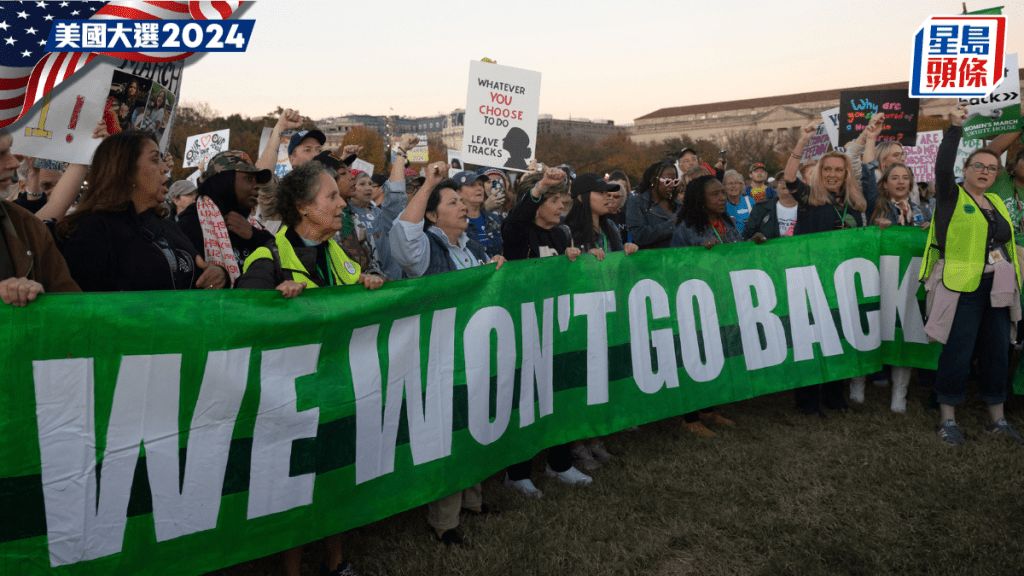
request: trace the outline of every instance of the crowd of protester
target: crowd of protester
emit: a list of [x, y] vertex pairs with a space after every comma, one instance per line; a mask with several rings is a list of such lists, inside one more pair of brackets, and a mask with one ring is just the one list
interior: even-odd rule
[[[966, 109], [955, 107], [938, 153], [935, 184], [917, 182], [898, 142], [879, 142], [880, 115], [842, 152], [832, 150], [813, 162], [801, 162], [803, 149], [817, 126], [805, 127], [783, 171], [770, 178], [764, 163], [754, 163], [745, 174], [729, 168], [725, 153], [713, 167], [688, 148], [648, 166], [634, 188], [624, 172], [577, 174], [567, 165], [510, 173], [492, 166], [452, 173], [443, 161], [427, 165], [422, 174], [407, 169], [407, 154], [419, 142], [412, 134], [398, 139], [391, 174], [365, 174], [351, 168], [362, 148], [324, 150], [324, 133], [302, 129], [299, 113], [286, 109], [272, 131], [272, 143], [292, 132], [287, 149], [293, 170], [281, 178], [273, 173], [277, 149], [271, 146], [254, 162], [241, 150], [224, 151], [206, 161], [198, 184], [168, 181], [173, 158], [161, 153], [153, 136], [129, 123], [111, 136], [100, 123], [93, 136], [101, 139], [90, 167], [14, 155], [11, 135], [0, 134], [0, 194], [11, 198], [0, 203], [0, 297], [6, 305], [26, 306], [42, 293], [204, 289], [268, 289], [292, 299], [308, 289], [356, 284], [375, 291], [390, 282], [527, 259], [564, 257], [574, 263], [585, 254], [603, 262], [609, 253], [691, 246], [711, 250], [720, 244], [751, 241], [759, 245], [794, 236], [870, 226], [911, 226], [927, 229], [927, 251], [920, 277], [928, 292], [926, 334], [944, 345], [937, 371], [919, 370], [920, 382], [931, 384], [940, 413], [939, 437], [951, 445], [966, 443], [953, 411], [964, 402], [972, 356], [978, 355], [978, 390], [990, 413], [985, 430], [1024, 444], [1024, 439], [1004, 416], [1010, 354], [1021, 318], [1020, 273], [1015, 237], [1024, 229], [1024, 151], [1003, 170], [999, 157], [1021, 133], [1003, 134], [965, 160], [962, 184], [952, 177]], [[847, 400], [862, 404], [866, 379], [892, 382], [892, 411], [904, 412], [911, 368], [895, 366], [866, 378], [829, 382], [795, 390], [796, 408], [809, 417], [828, 418], [823, 409], [850, 410]], [[598, 437], [549, 448], [545, 460], [545, 474], [582, 487], [593, 482], [588, 473], [613, 458]], [[429, 504], [426, 519], [437, 542], [459, 545], [459, 513], [490, 514], [478, 484]], [[713, 426], [736, 426], [711, 406], [683, 416], [682, 429], [699, 436], [715, 436]], [[531, 460], [508, 466], [503, 484], [530, 497], [543, 497], [531, 478]], [[327, 573], [355, 574], [342, 555], [340, 537], [327, 538]], [[298, 575], [302, 547], [285, 553], [286, 572]]]

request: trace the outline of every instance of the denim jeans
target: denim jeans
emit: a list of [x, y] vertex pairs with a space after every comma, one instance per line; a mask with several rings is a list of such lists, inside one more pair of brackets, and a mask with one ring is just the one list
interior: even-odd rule
[[1000, 404], [1005, 401], [1008, 376], [1010, 327], [1009, 308], [992, 308], [990, 301], [993, 278], [983, 278], [978, 289], [973, 292], [960, 294], [949, 337], [940, 356], [935, 382], [935, 392], [939, 403], [954, 406], [964, 403], [971, 360], [976, 348], [978, 352], [978, 393], [985, 405]]

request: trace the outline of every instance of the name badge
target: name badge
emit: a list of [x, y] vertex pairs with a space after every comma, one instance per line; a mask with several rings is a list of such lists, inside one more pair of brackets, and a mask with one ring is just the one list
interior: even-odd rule
[[992, 265], [1004, 260], [1003, 256], [1001, 251], [997, 249], [989, 252], [988, 257], [988, 264]]

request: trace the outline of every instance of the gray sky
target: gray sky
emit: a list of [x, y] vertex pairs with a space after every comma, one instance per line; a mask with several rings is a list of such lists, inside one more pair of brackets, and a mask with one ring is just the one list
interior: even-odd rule
[[[746, 0], [660, 0], [539, 2], [523, 0], [505, 5], [460, 1], [286, 2], [263, 0], [253, 3], [242, 17], [257, 20], [247, 53], [209, 54], [187, 67], [181, 95], [184, 101], [205, 101], [222, 113], [255, 116], [284, 105], [314, 118], [352, 113], [421, 116], [445, 113], [465, 105], [469, 61], [489, 57], [501, 64], [542, 72], [541, 112], [560, 117], [608, 118], [622, 124], [660, 108], [901, 81], [909, 79], [914, 35], [927, 16], [961, 13], [961, 1], [822, 0], [817, 2]], [[1024, 46], [1024, 0], [1005, 1], [1007, 23], [1006, 53], [1019, 52]], [[969, 11], [1000, 5], [999, 0], [968, 0]]]

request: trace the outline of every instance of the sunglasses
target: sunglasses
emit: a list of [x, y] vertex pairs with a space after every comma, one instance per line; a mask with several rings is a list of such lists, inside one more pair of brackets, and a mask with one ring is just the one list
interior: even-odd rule
[[659, 178], [660, 182], [665, 185], [672, 187], [677, 186], [681, 180], [677, 178], [678, 179], [663, 178]]

